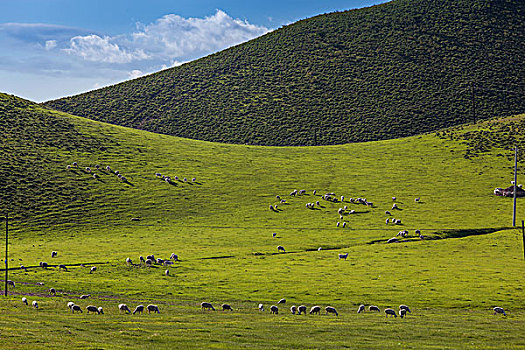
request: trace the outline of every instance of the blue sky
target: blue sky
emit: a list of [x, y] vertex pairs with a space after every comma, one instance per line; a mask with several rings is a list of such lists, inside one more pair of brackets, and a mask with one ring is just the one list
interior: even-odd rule
[[229, 1], [205, 0], [184, 1], [176, 0], [152, 0], [144, 1], [126, 0], [1, 0], [0, 23], [0, 92], [10, 93], [38, 102], [83, 92], [129, 79], [181, 64], [251, 39], [298, 20], [323, 13], [364, 7], [383, 2], [385, 0], [305, 0]]

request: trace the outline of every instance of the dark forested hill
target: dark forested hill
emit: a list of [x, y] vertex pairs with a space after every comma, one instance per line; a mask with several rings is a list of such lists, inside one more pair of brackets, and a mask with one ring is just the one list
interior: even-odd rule
[[48, 102], [49, 107], [97, 120], [189, 138], [221, 142], [269, 145], [319, 145], [394, 138], [416, 134], [483, 118], [525, 112], [525, 1], [511, 0], [396, 0], [379, 6], [318, 16], [289, 25], [256, 39], [184, 65], [120, 84], [76, 96]]

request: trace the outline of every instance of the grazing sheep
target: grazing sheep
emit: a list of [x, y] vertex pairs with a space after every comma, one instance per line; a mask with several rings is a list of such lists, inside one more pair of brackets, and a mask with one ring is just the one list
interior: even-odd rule
[[98, 165], [95, 165], [95, 167], [97, 170], [100, 169], [100, 165], [96, 164]]
[[339, 260], [343, 259], [346, 260], [348, 256], [349, 253], [343, 254], [339, 253], [341, 254], [338, 254]]
[[162, 265], [164, 261], [163, 259], [159, 258], [156, 259], [157, 264], [158, 264]]
[[349, 214], [354, 214], [355, 212], [355, 210], [351, 210], [350, 209]]
[[272, 237], [275, 238], [277, 235], [277, 233], [272, 233]]
[[305, 316], [306, 315], [307, 307], [304, 305], [300, 305], [298, 308], [298, 315], [301, 315], [302, 312]]
[[318, 201], [316, 201], [316, 205], [319, 206], [320, 206], [320, 202]]
[[126, 263], [129, 265], [133, 265], [132, 261], [129, 257], [127, 258], [126, 259]]
[[178, 261], [178, 256], [174, 253], [172, 253], [170, 257], [170, 259], [172, 259], [174, 261]]
[[80, 306], [79, 305], [75, 305], [75, 304], [71, 306], [72, 313], [74, 313], [76, 311], [80, 311], [80, 313], [84, 313], [83, 312]]
[[165, 276], [169, 276], [169, 269], [166, 269], [165, 272]]
[[81, 294], [80, 299], [87, 299], [92, 295], [88, 294], [86, 295], [82, 295]]
[[69, 310], [70, 309], [74, 306], [72, 305], [76, 305], [72, 302], [68, 302], [67, 307], [68, 305]]
[[260, 312], [264, 311], [264, 306], [261, 302], [258, 306], [259, 311], [262, 311]]
[[395, 237], [393, 237], [389, 239], [388, 238], [387, 243], [396, 243], [400, 241]]
[[112, 171], [110, 166], [108, 166], [110, 165], [106, 166], [106, 170], [110, 172]]
[[281, 199], [280, 202], [282, 204], [286, 203], [286, 200], [285, 199]]
[[9, 286], [13, 286], [11, 287], [15, 288], [15, 282], [11, 280], [7, 280], [7, 285]]
[[404, 309], [400, 309], [399, 312], [399, 316], [402, 318], [406, 317], [406, 312], [408, 311]]
[[322, 249], [322, 247], [318, 247], [318, 249], [316, 250], [321, 251]]
[[215, 309], [211, 303], [206, 302], [202, 302], [201, 305], [201, 309], [206, 309], [215, 311]]
[[270, 309], [272, 314], [278, 314], [278, 307], [274, 305], [272, 305]]
[[386, 210], [388, 211], [385, 211], [385, 214], [391, 216], [392, 215], [390, 211]]
[[97, 269], [96, 265], [95, 267], [94, 265], [92, 268], [91, 266], [90, 273], [90, 274], [96, 271]]
[[138, 313], [142, 314], [144, 310], [144, 305], [140, 304], [142, 305], [138, 305], [135, 309], [132, 314]]
[[36, 302], [38, 301], [33, 301], [32, 304], [32, 306], [36, 309], [40, 308], [39, 307], [38, 303]]
[[375, 311], [380, 312], [380, 311], [379, 307], [378, 307], [374, 305], [370, 305], [369, 307], [369, 311]]
[[336, 314], [334, 315], [338, 316], [338, 312], [337, 311], [334, 307], [328, 306], [326, 307], [325, 308], [326, 314], [331, 313]]
[[148, 304], [146, 308], [147, 308], [148, 312], [149, 313], [153, 312], [156, 313], [160, 313], [158, 306], [153, 304]]
[[65, 267], [67, 266], [63, 264], [59, 264], [58, 267], [59, 267], [59, 271], [63, 270], [68, 271], [67, 267]]
[[119, 175], [119, 171], [117, 170], [115, 170], [114, 173], [115, 175]]
[[45, 269], [49, 268], [48, 267], [48, 263], [44, 262], [42, 262], [38, 263], [41, 265], [39, 266]]
[[343, 222], [342, 227], [345, 228], [347, 224], [346, 222]]
[[27, 268], [23, 265], [20, 265], [20, 269], [25, 270], [23, 271], [27, 272]]
[[88, 167], [86, 167], [85, 170], [88, 174], [89, 173], [91, 172], [91, 169]]
[[339, 227], [340, 227], [340, 222], [337, 222], [336, 226]]
[[357, 311], [357, 313], [360, 313], [365, 312], [365, 307], [364, 305], [360, 305]]
[[281, 252], [286, 252], [284, 247], [280, 245], [277, 247], [278, 252], [283, 251]]
[[494, 315], [498, 314], [499, 313], [504, 315], [505, 317], [506, 315], [506, 313], [502, 307], [494, 307], [493, 310], [494, 311]]
[[310, 312], [308, 313], [313, 314], [320, 314], [321, 307], [319, 306], [313, 306], [310, 310]]
[[232, 307], [228, 304], [222, 304], [221, 306], [223, 311], [224, 311], [228, 310], [233, 311]]
[[272, 211], [274, 211], [274, 209], [273, 205], [269, 205], [269, 209]]
[[55, 251], [52, 251], [51, 256], [53, 258], [57, 256], [59, 254]]
[[387, 217], [386, 222], [386, 224], [389, 224], [389, 219]]
[[158, 177], [162, 177], [162, 174], [160, 173], [155, 173], [155, 176]]
[[145, 260], [143, 256], [139, 256], [139, 261], [140, 259], [141, 263], [145, 263]]
[[291, 313], [295, 315], [296, 311], [297, 313], [297, 308], [294, 304], [290, 309]]
[[71, 165], [67, 165], [66, 168], [68, 170], [72, 169], [71, 168]]
[[96, 179], [98, 178], [98, 175], [97, 174], [93, 174], [93, 178]]
[[391, 209], [394, 210], [394, 209], [398, 209], [397, 204], [395, 203], [393, 204]]
[[420, 197], [416, 197], [418, 198], [415, 198], [415, 202], [418, 203], [420, 203]]
[[150, 259], [147, 259], [145, 262], [146, 265], [149, 266], [153, 265], [154, 263], [154, 261]]
[[72, 166], [77, 167], [78, 167], [78, 166], [77, 162], [73, 162], [72, 165]]
[[397, 198], [396, 197], [392, 197], [392, 200], [395, 201], [396, 201]]
[[316, 195], [316, 190], [313, 190], [313, 195]]
[[192, 180], [192, 182], [195, 182], [196, 181], [196, 177], [193, 177]]
[[24, 304], [27, 305], [28, 305], [28, 302], [26, 297], [22, 297], [22, 299], [21, 299]]
[[91, 312], [97, 312], [95, 313], [100, 314], [100, 312], [99, 312], [97, 307], [92, 305], [88, 305], [86, 308], [88, 315], [90, 311]]
[[397, 316], [396, 312], [392, 309], [390, 308], [386, 308], [384, 311], [387, 318], [388, 318], [389, 315], [393, 316], [395, 319]]
[[49, 290], [49, 294], [52, 295], [56, 296], [56, 289], [54, 288], [50, 288]]
[[286, 303], [286, 299], [283, 298], [279, 300], [277, 304], [285, 304]]
[[127, 313], [131, 313], [130, 309], [129, 308], [126, 304], [119, 304], [118, 307], [119, 308], [119, 312], [124, 311]]
[[297, 190], [295, 190], [291, 192], [290, 195], [291, 196], [296, 196], [297, 194]]
[[342, 196], [341, 197], [341, 202], [344, 202], [344, 198], [346, 197]]
[[104, 314], [103, 309], [102, 307], [98, 307], [98, 309], [97, 309], [99, 313], [100, 314]]
[[179, 181], [179, 177], [177, 176], [176, 176], [173, 178], [177, 181]]
[[421, 233], [422, 232], [418, 229], [416, 229], [415, 232], [416, 235], [420, 235]]

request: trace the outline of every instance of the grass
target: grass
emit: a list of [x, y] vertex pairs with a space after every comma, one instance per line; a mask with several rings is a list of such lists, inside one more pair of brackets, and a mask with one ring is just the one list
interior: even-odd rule
[[[525, 301], [522, 296], [524, 269], [521, 232], [510, 227], [512, 199], [492, 196], [493, 187], [505, 187], [511, 178], [510, 161], [497, 155], [510, 153], [497, 147], [469, 160], [464, 157], [468, 146], [462, 138], [446, 139], [434, 134], [388, 141], [321, 147], [262, 147], [220, 144], [188, 140], [107, 125], [33, 107], [35, 112], [65, 121], [76, 134], [97, 140], [104, 149], [68, 148], [42, 145], [37, 151], [55, 161], [47, 164], [47, 171], [55, 177], [42, 179], [76, 191], [69, 205], [48, 205], [38, 192], [19, 201], [42, 203], [34, 215], [17, 213], [17, 206], [10, 203], [15, 219], [11, 222], [10, 267], [30, 266], [27, 272], [16, 268], [8, 276], [17, 283], [7, 298], [0, 299], [0, 347], [13, 349], [62, 348], [320, 348], [497, 349], [525, 348]], [[331, 191], [346, 197], [366, 197], [375, 207], [344, 203], [357, 213], [345, 215], [346, 229], [336, 227], [340, 204], [323, 201], [319, 195]], [[125, 265], [126, 256], [137, 263], [139, 254], [167, 258], [174, 251], [180, 258], [166, 278], [163, 267], [142, 268]], [[356, 314], [359, 304], [396, 308], [401, 303], [410, 305], [414, 312], [406, 319], [386, 319], [383, 314]], [[334, 305], [341, 316], [293, 316], [287, 310], [290, 305]], [[129, 178], [129, 183], [120, 182], [113, 173], [98, 171], [99, 180], [80, 170], [66, 171], [66, 165], [75, 161], [81, 166], [109, 165]], [[138, 303], [159, 305], [161, 315], [119, 315], [117, 305], [123, 302], [134, 308]], [[71, 315], [65, 304], [71, 300], [84, 307], [90, 304], [104, 307], [105, 315]], [[231, 303], [234, 313], [200, 311], [199, 302]], [[256, 311], [261, 301], [268, 308], [282, 298], [288, 299], [278, 316]], [[197, 182], [169, 184], [154, 176], [156, 172], [172, 176], [197, 178]], [[404, 228], [411, 233], [406, 242], [391, 245], [384, 242]], [[69, 265], [69, 272], [36, 268], [40, 261]], [[399, 226], [385, 224], [385, 210], [389, 210], [404, 223]], [[23, 305], [19, 299], [24, 295], [40, 304], [38, 311]], [[491, 315], [493, 306], [503, 306], [508, 312], [507, 318]], [[287, 200], [287, 204], [278, 204], [279, 212], [269, 211], [269, 204], [277, 204], [276, 194]], [[11, 154], [17, 156], [29, 152], [21, 141]], [[323, 206], [317, 210], [308, 210], [304, 204], [319, 200]], [[306, 189], [308, 194], [294, 198], [288, 195], [293, 189]], [[420, 229], [425, 236], [441, 239], [418, 240], [413, 230]], [[46, 293], [51, 286], [60, 291], [56, 297]], [[346, 261], [337, 259], [338, 252], [350, 254]], [[276, 245], [283, 245], [288, 253], [277, 254]], [[391, 210], [394, 195], [401, 210]], [[80, 294], [91, 294], [91, 300], [78, 300]], [[525, 216], [519, 199], [518, 218]], [[15, 173], [23, 175], [27, 169], [17, 167]], [[95, 274], [89, 274], [89, 266], [98, 266]], [[58, 251], [58, 257], [51, 259], [52, 250]]]

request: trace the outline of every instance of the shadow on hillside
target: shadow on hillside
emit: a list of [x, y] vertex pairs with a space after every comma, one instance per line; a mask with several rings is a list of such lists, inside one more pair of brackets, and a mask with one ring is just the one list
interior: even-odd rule
[[[496, 228], [490, 228], [468, 229], [460, 229], [446, 230], [438, 231], [430, 233], [424, 235], [424, 240], [437, 240], [455, 238], [461, 238], [471, 236], [490, 234], [499, 231], [516, 229], [512, 227], [498, 227]], [[399, 239], [398, 242], [390, 243], [388, 244], [403, 243], [421, 241], [421, 239], [417, 236], [404, 239]], [[380, 239], [367, 242], [367, 244], [387, 243], [388, 238], [386, 239]]]

